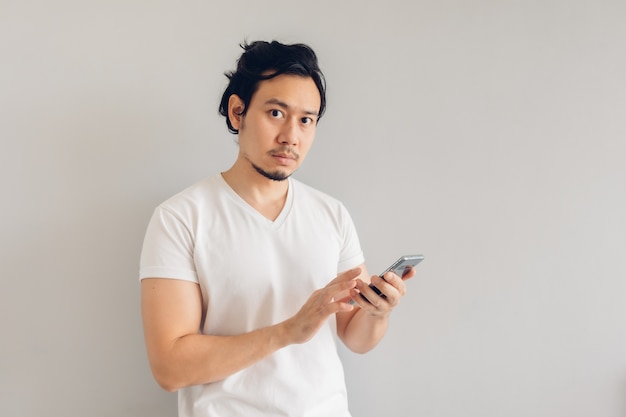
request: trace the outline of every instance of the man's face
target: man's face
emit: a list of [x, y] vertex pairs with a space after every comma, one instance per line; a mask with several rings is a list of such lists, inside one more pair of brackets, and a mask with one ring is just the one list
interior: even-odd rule
[[[311, 77], [283, 74], [260, 83], [252, 98], [245, 116], [231, 116], [231, 122], [235, 128], [239, 130], [239, 158], [243, 158], [260, 174], [269, 179], [280, 181], [286, 179], [300, 166], [313, 142], [320, 105], [320, 93]], [[232, 96], [229, 109], [244, 105], [237, 96]]]

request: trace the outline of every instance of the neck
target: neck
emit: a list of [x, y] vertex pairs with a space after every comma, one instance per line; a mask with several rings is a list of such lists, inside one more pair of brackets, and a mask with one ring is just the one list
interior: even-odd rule
[[235, 163], [230, 169], [222, 173], [222, 176], [229, 186], [246, 202], [270, 220], [274, 220], [280, 213], [285, 203], [289, 185], [289, 180], [278, 181], [272, 180], [265, 177], [259, 173], [251, 166], [247, 168], [241, 164]]

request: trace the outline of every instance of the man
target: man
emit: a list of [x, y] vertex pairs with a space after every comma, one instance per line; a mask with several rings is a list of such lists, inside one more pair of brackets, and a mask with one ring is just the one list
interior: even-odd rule
[[[219, 107], [231, 132], [238, 134], [239, 154], [232, 167], [193, 186], [157, 207], [147, 230], [141, 261], [142, 311], [149, 364], [158, 383], [168, 391], [179, 391], [179, 416], [349, 416], [343, 370], [336, 351], [335, 334], [354, 352], [366, 353], [383, 338], [390, 313], [405, 293], [404, 281], [392, 272], [383, 278], [368, 276], [358, 238], [349, 214], [340, 202], [289, 177], [304, 160], [313, 142], [316, 126], [325, 109], [325, 84], [314, 53], [307, 45], [284, 45], [277, 42], [255, 42], [245, 46], [236, 71], [227, 75], [230, 80]], [[384, 294], [383, 298], [368, 287], [370, 281]], [[415, 275], [413, 270], [403, 278]]]

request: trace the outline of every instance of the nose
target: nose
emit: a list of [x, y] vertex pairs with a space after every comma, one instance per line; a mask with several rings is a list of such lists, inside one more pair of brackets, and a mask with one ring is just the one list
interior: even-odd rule
[[279, 137], [279, 143], [292, 146], [297, 144], [299, 139], [299, 133], [298, 124], [297, 120], [293, 118], [286, 119], [281, 129]]

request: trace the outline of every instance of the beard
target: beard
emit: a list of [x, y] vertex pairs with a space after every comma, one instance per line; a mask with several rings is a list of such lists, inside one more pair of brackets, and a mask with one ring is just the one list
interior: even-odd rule
[[283, 181], [289, 178], [291, 174], [289, 174], [279, 171], [274, 171], [272, 172], [266, 171], [253, 163], [251, 163], [253, 168], [260, 174], [266, 178], [275, 181]]
[[[267, 171], [255, 164], [249, 159], [247, 158], [252, 166], [258, 173], [264, 177], [273, 181], [283, 181], [287, 179], [291, 176], [291, 173], [286, 173], [279, 170], [271, 171]], [[300, 157], [299, 153], [294, 152], [291, 147], [286, 145], [272, 150], [267, 153], [271, 156], [278, 154], [286, 154], [291, 156], [294, 160], [298, 161]]]

